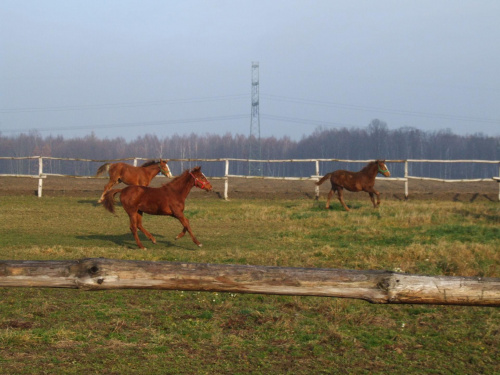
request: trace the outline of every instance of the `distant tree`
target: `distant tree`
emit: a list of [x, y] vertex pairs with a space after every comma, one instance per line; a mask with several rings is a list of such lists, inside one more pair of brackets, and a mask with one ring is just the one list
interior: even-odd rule
[[[390, 131], [386, 123], [378, 119], [373, 119], [366, 128], [318, 128], [310, 135], [296, 142], [288, 137], [279, 138], [271, 137], [261, 139], [262, 159], [373, 159], [377, 158], [394, 159], [463, 159], [500, 160], [500, 138], [478, 134], [463, 136], [454, 134], [451, 130], [425, 132], [415, 128], [405, 127]], [[149, 159], [158, 158], [180, 159], [227, 158], [246, 159], [248, 155], [248, 137], [240, 134], [234, 135], [227, 133], [223, 136], [211, 134], [174, 135], [162, 138], [147, 134], [128, 142], [123, 137], [100, 139], [92, 132], [89, 136], [66, 139], [61, 136], [48, 136], [44, 138], [36, 130], [31, 132], [8, 137], [0, 133], [0, 156], [24, 157], [37, 155], [58, 157], [103, 160], [137, 157]], [[435, 163], [416, 163], [411, 165], [410, 175], [450, 178], [479, 178], [498, 174], [498, 166], [494, 165]], [[43, 166], [51, 173], [94, 175], [98, 163], [50, 160]], [[266, 174], [281, 176], [308, 176], [315, 172], [308, 163], [275, 163], [267, 166]], [[0, 173], [34, 174], [38, 172], [38, 160], [0, 160]], [[248, 172], [248, 162], [231, 162], [229, 174], [243, 175]], [[207, 163], [203, 167], [208, 175], [221, 175], [224, 169], [215, 163]], [[322, 163], [321, 168], [327, 171], [347, 166], [341, 163]], [[403, 175], [403, 166], [399, 164], [390, 169], [397, 175]], [[193, 163], [180, 163], [183, 169], [190, 167]], [[349, 164], [349, 168], [354, 169], [362, 166]]]

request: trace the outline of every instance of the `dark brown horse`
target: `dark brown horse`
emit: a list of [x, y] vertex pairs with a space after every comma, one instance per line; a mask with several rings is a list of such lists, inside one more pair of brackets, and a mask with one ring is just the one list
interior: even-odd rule
[[137, 232], [138, 227], [155, 245], [156, 240], [151, 233], [146, 230], [142, 225], [142, 217], [143, 213], [154, 215], [165, 215], [172, 216], [178, 219], [183, 226], [182, 232], [177, 235], [176, 240], [182, 238], [188, 230], [194, 243], [201, 247], [202, 245], [195, 237], [192, 231], [188, 220], [184, 215], [185, 200], [193, 187], [195, 186], [208, 191], [212, 191], [212, 186], [201, 171], [201, 167], [196, 167], [191, 170], [186, 170], [179, 176], [158, 188], [139, 186], [129, 186], [122, 189], [113, 189], [107, 192], [104, 197], [103, 204], [106, 209], [114, 214], [114, 196], [121, 191], [120, 200], [124, 209], [130, 217], [130, 228], [139, 248], [144, 249], [144, 247], [139, 239]]
[[[337, 191], [339, 200], [347, 212], [349, 210], [343, 199], [343, 190], [344, 188], [350, 191], [355, 192], [364, 191], [368, 193], [375, 208], [377, 208], [380, 204], [380, 193], [374, 189], [375, 179], [378, 173], [380, 173], [386, 177], [390, 177], [390, 173], [385, 164], [385, 160], [377, 160], [367, 164], [361, 171], [354, 172], [343, 170], [337, 170], [327, 174], [316, 183], [316, 185], [320, 185], [329, 178], [332, 186], [327, 199], [326, 208], [328, 209], [330, 205], [330, 201], [335, 191]], [[377, 202], [375, 202], [374, 195], [377, 195]]]
[[103, 201], [105, 193], [115, 185], [121, 182], [128, 185], [133, 185], [148, 186], [153, 178], [160, 172], [171, 179], [172, 175], [166, 161], [161, 159], [159, 161], [153, 160], [148, 161], [138, 167], [135, 167], [126, 163], [107, 163], [103, 165], [97, 170], [96, 177], [106, 172], [108, 172], [110, 178], [108, 183], [105, 185], [104, 190], [98, 202], [99, 204]]

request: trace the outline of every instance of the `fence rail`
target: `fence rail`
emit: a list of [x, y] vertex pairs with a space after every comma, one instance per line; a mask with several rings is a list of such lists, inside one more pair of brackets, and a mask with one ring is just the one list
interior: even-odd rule
[[[373, 160], [328, 159], [294, 159], [264, 160], [229, 158], [216, 158], [210, 159], [190, 158], [188, 159], [169, 159], [169, 162], [209, 162], [213, 162], [224, 163], [224, 171], [221, 177], [209, 177], [212, 179], [217, 179], [224, 180], [224, 199], [228, 200], [229, 178], [261, 179], [274, 180], [301, 181], [318, 181], [322, 176], [320, 173], [320, 163], [329, 162], [354, 163], [367, 163]], [[408, 182], [411, 180], [422, 180], [452, 183], [480, 182], [493, 181], [499, 182], [499, 191], [498, 200], [500, 201], [500, 160], [438, 160], [416, 159], [406, 159], [404, 160], [387, 160], [386, 163], [395, 163], [404, 164], [404, 176], [384, 178], [384, 180], [391, 181], [404, 181], [405, 185], [404, 190], [405, 198], [409, 198], [409, 186]], [[466, 163], [489, 164], [497, 165], [499, 167], [498, 172], [499, 176], [493, 176], [489, 178], [455, 179], [447, 179], [428, 177], [411, 176], [409, 173], [409, 165], [418, 163]], [[259, 163], [263, 165], [266, 163], [313, 163], [315, 168], [315, 174], [308, 177], [289, 177], [285, 176], [279, 177], [274, 176], [254, 175], [230, 174], [230, 163]], [[15, 177], [34, 178], [38, 179], [38, 197], [42, 197], [43, 189], [43, 180], [49, 176], [58, 177], [83, 178], [96, 178], [98, 177], [87, 175], [81, 176], [77, 175], [50, 173], [44, 172], [43, 166], [45, 160], [73, 161], [84, 162], [96, 162], [105, 163], [109, 162], [132, 161], [134, 166], [137, 166], [138, 161], [149, 159], [136, 157], [117, 159], [95, 159], [73, 158], [63, 158], [39, 156], [31, 156], [27, 157], [0, 157], [0, 160], [38, 160], [38, 174], [0, 174], [0, 177]], [[319, 187], [315, 186], [315, 193], [317, 199], [319, 196]]]

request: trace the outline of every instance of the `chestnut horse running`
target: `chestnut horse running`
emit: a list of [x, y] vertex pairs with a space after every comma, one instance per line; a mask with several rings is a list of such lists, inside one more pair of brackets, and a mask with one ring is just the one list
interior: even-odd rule
[[185, 171], [179, 176], [158, 188], [139, 186], [129, 186], [122, 189], [113, 189], [107, 192], [104, 197], [103, 204], [106, 209], [114, 214], [114, 196], [121, 191], [120, 198], [121, 204], [129, 216], [130, 220], [130, 228], [139, 248], [145, 249], [138, 236], [137, 231], [138, 228], [156, 245], [156, 240], [151, 233], [146, 230], [142, 225], [142, 217], [143, 213], [154, 215], [167, 215], [177, 218], [183, 226], [182, 232], [177, 235], [176, 240], [182, 238], [187, 230], [195, 244], [201, 247], [202, 245], [196, 238], [192, 231], [188, 220], [184, 215], [185, 200], [193, 187], [195, 186], [207, 191], [212, 191], [212, 186], [201, 171], [200, 166]]
[[167, 160], [160, 159], [159, 161], [153, 160], [148, 161], [138, 167], [133, 166], [126, 163], [107, 163], [103, 165], [97, 170], [96, 177], [106, 172], [108, 172], [110, 178], [108, 183], [105, 185], [104, 190], [98, 202], [98, 203], [102, 203], [105, 193], [115, 185], [121, 182], [128, 185], [133, 185], [148, 186], [153, 178], [160, 172], [169, 178], [173, 177], [167, 164]]
[[[380, 204], [380, 193], [374, 189], [375, 179], [378, 173], [380, 173], [386, 177], [390, 177], [390, 173], [385, 164], [385, 160], [377, 160], [367, 164], [361, 171], [354, 172], [343, 170], [337, 170], [327, 174], [316, 183], [316, 185], [320, 185], [329, 178], [332, 186], [327, 199], [326, 208], [328, 209], [330, 205], [330, 201], [335, 191], [337, 191], [339, 200], [347, 212], [349, 210], [343, 199], [343, 190], [344, 188], [350, 191], [355, 192], [364, 191], [368, 193], [375, 208], [377, 208]], [[375, 194], [377, 197], [377, 203], [374, 199]]]

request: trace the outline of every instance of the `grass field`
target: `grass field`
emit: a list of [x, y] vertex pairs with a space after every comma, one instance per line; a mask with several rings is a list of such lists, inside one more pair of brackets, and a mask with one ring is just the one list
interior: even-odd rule
[[[358, 300], [311, 297], [295, 297], [172, 291], [126, 290], [99, 292], [53, 289], [0, 288], [0, 374], [319, 374], [500, 374], [500, 312], [498, 308], [421, 305], [374, 305]], [[366, 195], [347, 202], [353, 209], [347, 214], [336, 201], [330, 210], [324, 210], [324, 202], [310, 199], [234, 199], [226, 202], [213, 195], [191, 197], [187, 199], [186, 215], [203, 247], [198, 249], [188, 236], [178, 241], [173, 240], [182, 228], [177, 220], [169, 217], [145, 216], [144, 226], [156, 236], [158, 244], [154, 245], [141, 236], [147, 250], [140, 251], [128, 229], [128, 218], [119, 206], [116, 217], [107, 212], [86, 194], [38, 198], [32, 196], [0, 196], [0, 258], [6, 260], [54, 260], [99, 257], [119, 259], [332, 268], [393, 270], [420, 274], [500, 277], [500, 205], [488, 200], [469, 202], [384, 200], [379, 210], [373, 210]]]

